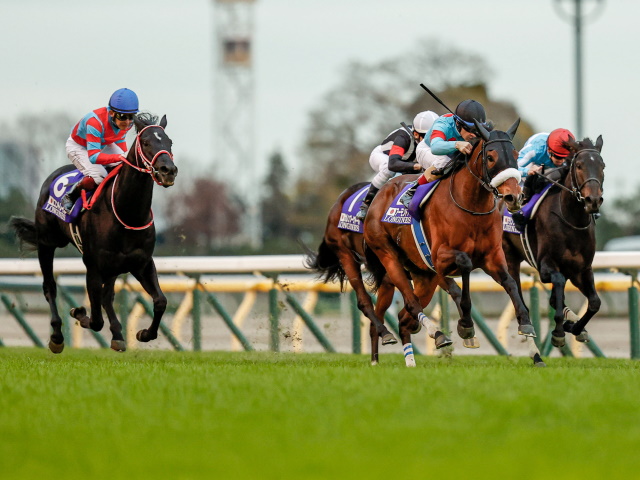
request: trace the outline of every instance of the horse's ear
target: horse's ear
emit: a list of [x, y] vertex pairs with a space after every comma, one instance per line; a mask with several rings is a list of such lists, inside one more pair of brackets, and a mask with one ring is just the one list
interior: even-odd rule
[[160, 126], [163, 128], [165, 128], [167, 124], [166, 114], [165, 116], [164, 114], [160, 122]]
[[136, 132], [140, 132], [146, 125], [146, 124], [142, 122], [138, 115], [134, 115], [134, 123], [136, 130]]
[[477, 130], [485, 141], [489, 141], [490, 135], [489, 131], [481, 124], [474, 118], [473, 120]]
[[595, 147], [601, 154], [602, 145], [603, 147], [603, 142], [602, 135], [599, 135], [596, 141]]
[[518, 118], [510, 128], [506, 132], [510, 139], [513, 140], [520, 123], [520, 118]]

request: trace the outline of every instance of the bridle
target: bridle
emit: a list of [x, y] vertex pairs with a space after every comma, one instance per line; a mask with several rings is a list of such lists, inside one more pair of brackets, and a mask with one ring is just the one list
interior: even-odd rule
[[[571, 185], [568, 187], [558, 182], [545, 177], [546, 180], [565, 191], [569, 192], [574, 197], [578, 203], [584, 203], [585, 199], [581, 193], [582, 188], [589, 182], [593, 181], [597, 182], [598, 186], [602, 189], [602, 183], [600, 179], [593, 177], [588, 178], [578, 186], [576, 187], [578, 183], [576, 171], [574, 166], [579, 155], [588, 152], [593, 152], [600, 156], [600, 151], [592, 148], [587, 148], [577, 152], [571, 161], [569, 167], [569, 176]], [[583, 227], [578, 227], [567, 221], [562, 211], [562, 201], [559, 204], [560, 213], [553, 211], [552, 213], [556, 215], [568, 226], [577, 230], [585, 230], [590, 227], [593, 222], [593, 218], [589, 214], [589, 223]], [[539, 176], [545, 176], [537, 172], [536, 172]]]
[[[494, 139], [483, 142], [481, 154], [482, 160], [482, 176], [478, 176], [472, 169], [469, 163], [468, 156], [464, 156], [465, 165], [470, 174], [487, 190], [494, 196], [494, 205], [489, 211], [481, 212], [470, 210], [464, 207], [457, 202], [453, 195], [453, 181], [454, 175], [451, 176], [450, 187], [450, 196], [454, 204], [462, 210], [473, 215], [488, 215], [492, 213], [496, 210], [498, 204], [498, 200], [505, 196], [498, 191], [497, 187], [507, 179], [511, 177], [516, 178], [517, 169], [513, 168], [509, 168], [505, 169], [492, 178], [489, 173], [487, 165], [487, 146], [493, 143], [509, 143], [513, 149], [513, 144], [511, 139]], [[480, 155], [477, 155], [474, 161], [474, 165], [477, 162]], [[500, 183], [495, 181], [500, 176]], [[500, 174], [507, 172], [504, 176]], [[515, 170], [511, 173], [509, 170]]]
[[[130, 163], [125, 156], [124, 162], [131, 167], [141, 172], [150, 174], [155, 183], [161, 186], [162, 182], [158, 180], [157, 176], [158, 172], [154, 165], [160, 155], [167, 154], [173, 162], [173, 157], [172, 153], [166, 150], [160, 150], [156, 152], [151, 160], [145, 155], [141, 147], [140, 138], [144, 131], [150, 128], [159, 128], [164, 131], [163, 127], [159, 125], [148, 125], [138, 132], [135, 139], [134, 152], [136, 160], [136, 164]], [[142, 162], [144, 168], [138, 165]]]
[[[125, 156], [123, 161], [129, 166], [141, 172], [150, 174], [156, 184], [163, 185], [157, 178], [158, 170], [153, 166], [160, 155], [167, 154], [173, 160], [173, 154], [166, 150], [160, 150], [156, 152], [151, 160], [143, 152], [140, 142], [140, 137], [144, 131], [150, 128], [159, 128], [164, 131], [163, 127], [159, 125], [148, 125], [137, 133], [134, 148], [136, 164], [131, 163]], [[151, 210], [151, 221], [145, 225], [138, 227], [133, 227], [126, 224], [123, 221], [117, 214], [114, 201], [114, 193], [116, 189], [116, 184], [118, 177], [116, 174], [111, 192], [111, 204], [114, 215], [121, 225], [130, 230], [143, 230], [149, 228], [154, 222], [153, 213]], [[141, 160], [144, 168], [139, 166]]]

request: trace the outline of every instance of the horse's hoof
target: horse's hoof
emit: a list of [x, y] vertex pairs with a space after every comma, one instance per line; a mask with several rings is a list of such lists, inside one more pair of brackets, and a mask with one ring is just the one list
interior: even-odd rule
[[518, 329], [518, 333], [519, 335], [523, 335], [529, 337], [536, 337], [535, 329], [534, 329], [533, 325], [529, 324], [524, 324], [526, 325], [519, 325]]
[[376, 361], [372, 361], [371, 364], [371, 366], [377, 366], [378, 364], [378, 362]]
[[418, 321], [417, 324], [417, 328], [413, 331], [409, 332], [413, 335], [419, 333], [422, 329], [422, 322]]
[[575, 339], [579, 342], [584, 343], [588, 343], [590, 339], [587, 331], [583, 329], [582, 332], [575, 336]]
[[126, 344], [124, 340], [112, 340], [111, 343], [110, 348], [115, 351], [119, 352], [123, 352], [126, 351]]
[[552, 335], [551, 342], [554, 347], [561, 348], [565, 346], [566, 342], [565, 338], [564, 336], [560, 337], [558, 336]]
[[62, 352], [64, 348], [64, 342], [60, 344], [57, 344], [50, 340], [48, 346], [51, 352], [55, 354], [58, 354]]
[[435, 339], [435, 343], [436, 349], [439, 349], [452, 345], [453, 341], [442, 332], [441, 331], [437, 331], [434, 338]]
[[533, 357], [534, 365], [536, 367], [546, 367], [546, 365], [541, 358], [539, 353], [535, 353]]
[[479, 348], [480, 346], [479, 341], [477, 337], [472, 337], [474, 338], [464, 338], [463, 341], [463, 346], [467, 348]]
[[[465, 339], [471, 339], [476, 336], [475, 335], [475, 330], [473, 326], [471, 327], [464, 327], [459, 324], [458, 323], [457, 330], [458, 334], [460, 338]], [[471, 347], [474, 348], [476, 347]]]
[[412, 355], [405, 357], [405, 361], [406, 367], [407, 367], [411, 368], [416, 367], [415, 357]]
[[148, 342], [157, 338], [157, 334], [154, 336], [151, 335], [148, 329], [144, 329], [139, 331], [138, 331], [136, 335], [136, 339], [141, 342]]
[[86, 313], [86, 308], [81, 306], [82, 307], [76, 307], [71, 309], [70, 312], [70, 316], [79, 320], [81, 317], [85, 317], [87, 312]]
[[394, 335], [390, 333], [386, 333], [382, 338], [382, 345], [392, 345], [397, 343], [398, 342]]

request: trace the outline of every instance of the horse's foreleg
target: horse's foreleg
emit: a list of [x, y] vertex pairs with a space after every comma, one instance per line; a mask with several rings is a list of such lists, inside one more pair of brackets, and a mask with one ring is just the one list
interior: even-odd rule
[[111, 348], [116, 351], [122, 352], [126, 351], [126, 344], [122, 332], [122, 326], [116, 315], [113, 305], [115, 295], [114, 292], [114, 285], [117, 277], [112, 277], [105, 282], [102, 293], [102, 303], [108, 318], [112, 335]]
[[566, 342], [565, 339], [565, 332], [563, 327], [564, 321], [564, 306], [566, 278], [558, 271], [547, 268], [543, 265], [541, 265], [540, 273], [542, 278], [549, 278], [552, 284], [550, 300], [550, 305], [555, 309], [554, 318], [555, 326], [552, 335], [552, 345], [558, 348], [564, 347]]
[[509, 273], [507, 269], [507, 265], [503, 250], [501, 248], [492, 255], [487, 255], [484, 270], [498, 283], [503, 287], [509, 296], [514, 306], [518, 323], [518, 333], [527, 337], [530, 358], [532, 358], [534, 365], [542, 367], [546, 366], [542, 360], [540, 353], [533, 339], [536, 335], [535, 329], [531, 323], [528, 310], [519, 291], [515, 280]]
[[154, 314], [151, 326], [149, 328], [138, 331], [136, 335], [137, 340], [143, 342], [147, 342], [157, 338], [159, 326], [167, 305], [167, 300], [160, 288], [158, 281], [156, 269], [153, 260], [150, 260], [142, 271], [131, 272], [140, 283], [144, 290], [151, 296], [153, 303], [153, 310]]
[[79, 320], [81, 325], [85, 328], [90, 328], [97, 332], [102, 330], [104, 323], [102, 312], [102, 298], [103, 282], [101, 276], [96, 268], [87, 267], [86, 282], [87, 291], [90, 302], [91, 313], [89, 322], [87, 322], [87, 317], [82, 315], [87, 311], [84, 308], [72, 309], [72, 315]]
[[43, 277], [43, 293], [49, 305], [51, 316], [51, 322], [52, 332], [49, 343], [49, 349], [54, 353], [61, 353], [64, 348], [64, 338], [62, 332], [62, 320], [58, 312], [56, 303], [57, 291], [57, 286], [53, 272], [53, 264], [55, 247], [50, 247], [38, 245], [38, 257], [41, 270]]
[[[382, 345], [398, 343], [396, 339], [387, 329], [384, 325], [384, 315], [392, 303], [395, 287], [390, 281], [386, 274], [382, 283], [378, 290], [378, 296], [376, 305], [374, 311], [374, 317], [378, 319], [387, 333], [382, 335]], [[371, 365], [377, 365], [379, 360], [378, 349], [378, 338], [380, 334], [374, 322], [371, 322], [370, 327], [371, 349]]]
[[574, 335], [579, 342], [587, 342], [589, 339], [585, 326], [590, 320], [599, 310], [601, 305], [601, 301], [596, 291], [594, 281], [592, 268], [589, 269], [576, 276], [571, 277], [572, 282], [588, 300], [588, 307], [585, 313], [575, 324], [570, 320], [565, 321], [563, 327], [565, 331], [568, 331]]
[[457, 330], [458, 334], [463, 341], [463, 346], [467, 348], [479, 348], [479, 341], [475, 334], [474, 322], [470, 314], [465, 319], [464, 317], [461, 305], [462, 297], [462, 290], [452, 278], [446, 277], [441, 277], [440, 284], [441, 288], [447, 292], [453, 300], [457, 307], [460, 318], [458, 321]]

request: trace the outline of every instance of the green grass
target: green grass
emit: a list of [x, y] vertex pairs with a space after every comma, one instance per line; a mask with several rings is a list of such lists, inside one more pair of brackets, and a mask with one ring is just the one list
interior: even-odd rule
[[69, 479], [130, 478], [307, 479], [360, 478], [545, 479], [636, 478], [640, 467], [640, 381], [640, 364], [629, 360], [593, 359], [549, 359], [547, 369], [534, 369], [527, 358], [485, 357], [417, 357], [418, 368], [407, 369], [399, 355], [384, 355], [378, 367], [369, 366], [367, 356], [319, 354], [126, 352], [69, 349], [56, 356], [40, 349], [1, 348], [0, 353], [0, 458], [3, 478], [58, 478]]

